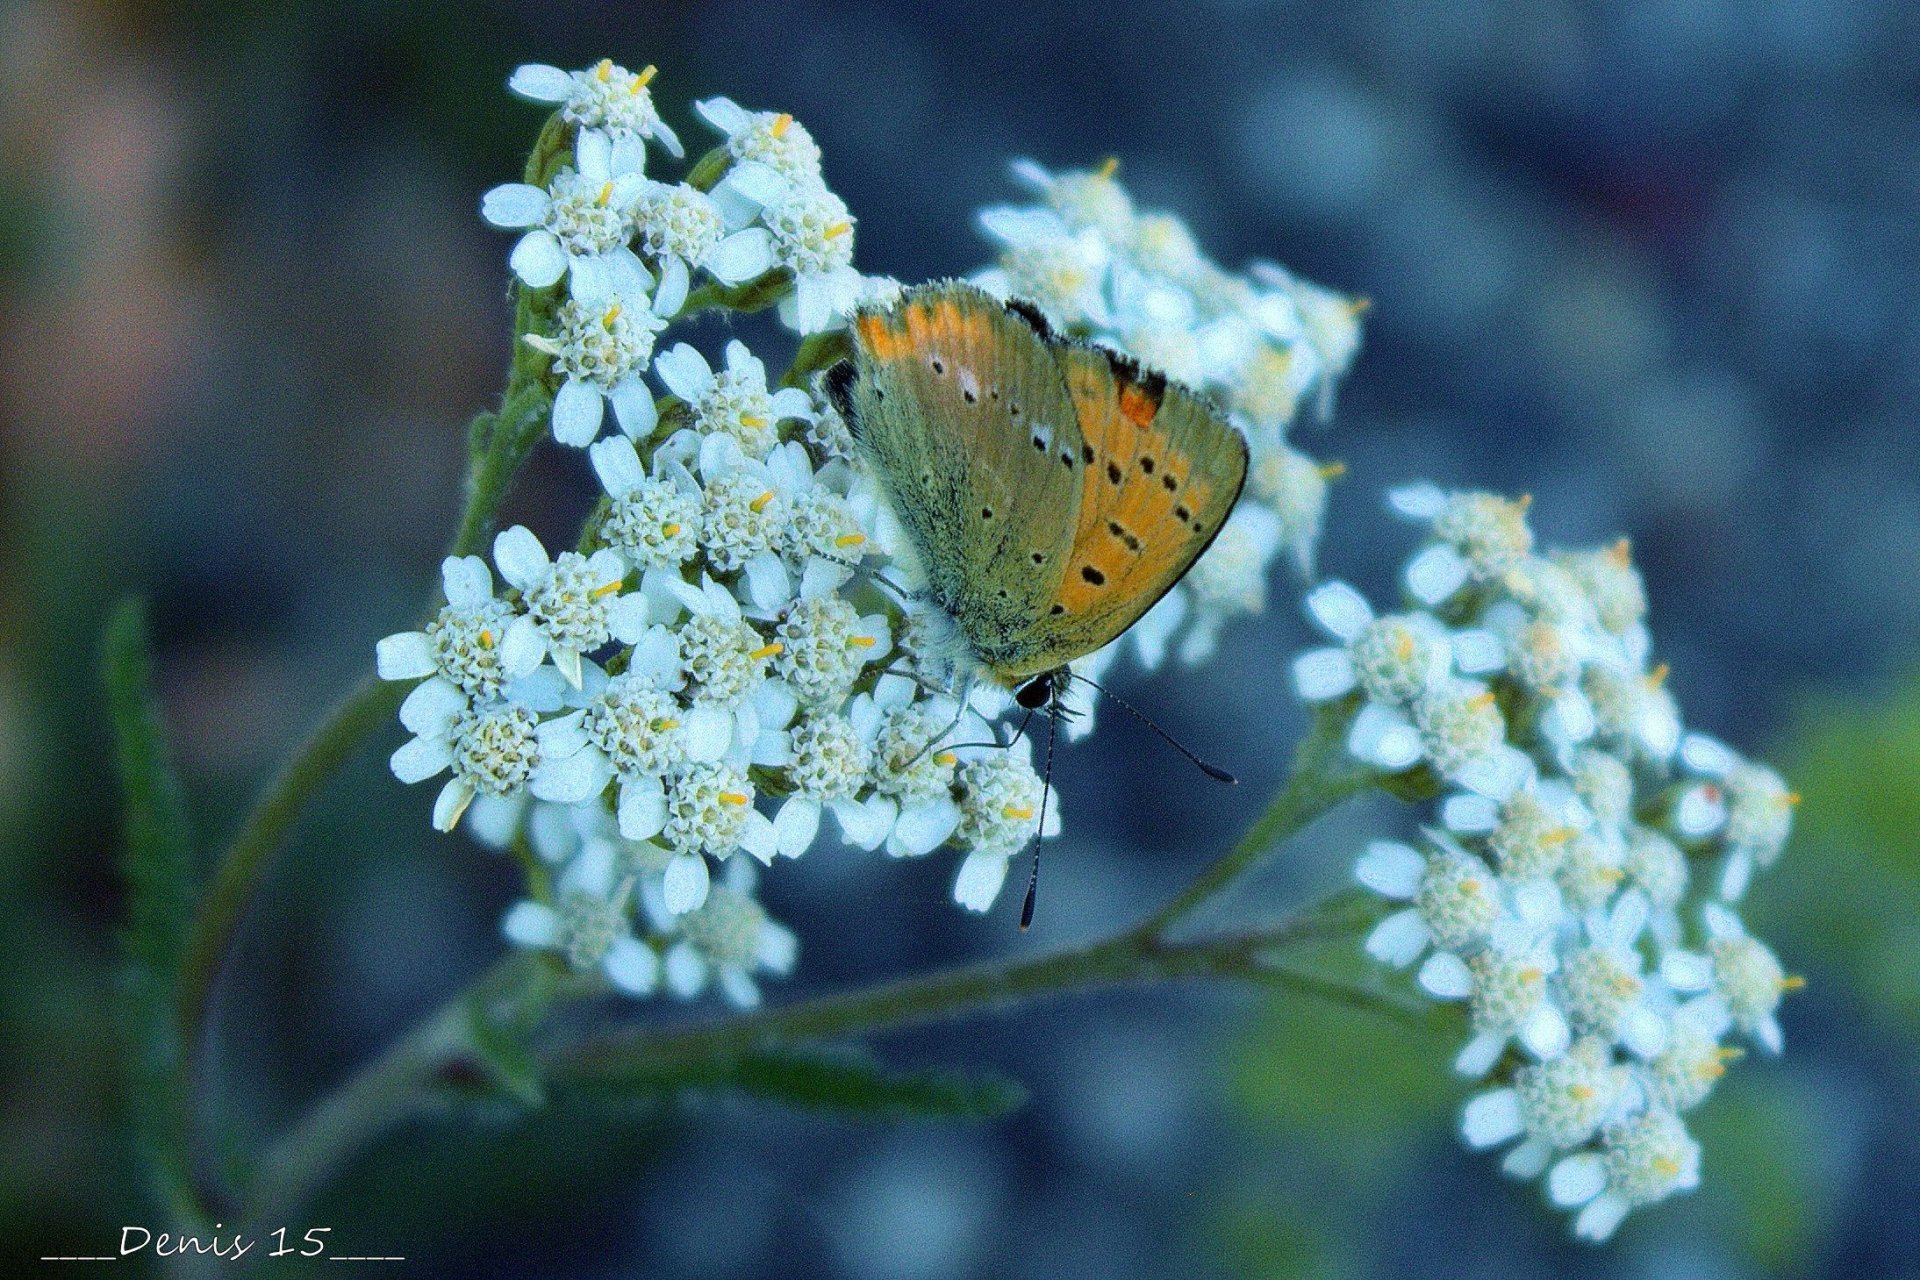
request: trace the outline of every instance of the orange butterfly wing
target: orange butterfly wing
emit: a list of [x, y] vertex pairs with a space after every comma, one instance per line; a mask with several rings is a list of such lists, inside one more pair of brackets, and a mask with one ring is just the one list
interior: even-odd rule
[[1061, 346], [1055, 350], [1083, 434], [1089, 464], [1083, 470], [1079, 514], [1067, 567], [1047, 626], [1061, 638], [1053, 647], [1087, 652], [1103, 646], [1129, 627], [1181, 579], [1217, 535], [1244, 486], [1248, 465], [1247, 442], [1203, 398], [1113, 352], [1085, 346]]

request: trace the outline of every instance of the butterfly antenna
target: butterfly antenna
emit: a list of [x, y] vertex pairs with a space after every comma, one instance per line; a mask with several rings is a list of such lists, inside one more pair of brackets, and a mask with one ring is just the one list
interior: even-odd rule
[[1149, 728], [1210, 778], [1226, 784], [1237, 784], [1237, 778], [1229, 772], [1202, 759], [1144, 713], [1117, 695], [1112, 693], [1088, 677], [1069, 671], [1071, 678], [1086, 684], [1112, 700], [1127, 712]]
[[1038, 826], [1034, 837], [1029, 878], [1021, 913], [1019, 928], [1023, 933], [1030, 928], [1035, 912], [1041, 847], [1050, 795], [1051, 774], [1054, 748], [1057, 737], [1057, 725], [1053, 712], [1058, 703], [1058, 694], [1056, 690], [1049, 704], [1049, 734], [1043, 774], [1043, 792], [1038, 818]]

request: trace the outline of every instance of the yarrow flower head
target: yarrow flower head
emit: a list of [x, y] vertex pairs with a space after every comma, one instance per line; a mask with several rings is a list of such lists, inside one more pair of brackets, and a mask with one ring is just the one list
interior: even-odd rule
[[1779, 776], [1704, 735], [1683, 733], [1663, 667], [1651, 666], [1644, 589], [1623, 541], [1597, 551], [1537, 552], [1525, 502], [1422, 485], [1394, 491], [1392, 508], [1427, 525], [1431, 537], [1402, 568], [1407, 612], [1379, 615], [1349, 585], [1328, 582], [1308, 594], [1308, 614], [1337, 642], [1295, 659], [1297, 691], [1344, 728], [1350, 754], [1379, 774], [1425, 779], [1412, 793], [1439, 794], [1438, 819], [1422, 847], [1376, 841], [1357, 859], [1355, 877], [1391, 905], [1365, 943], [1378, 960], [1417, 971], [1416, 987], [1430, 998], [1465, 1002], [1472, 1034], [1453, 1065], [1464, 1075], [1489, 1079], [1463, 1110], [1462, 1137], [1476, 1149], [1512, 1144], [1502, 1166], [1516, 1177], [1545, 1179], [1550, 1200], [1573, 1211], [1579, 1236], [1604, 1240], [1628, 1212], [1698, 1185], [1699, 1149], [1679, 1116], [1702, 1103], [1740, 1050], [1724, 1043], [1733, 1034], [1778, 1052], [1780, 997], [1797, 985], [1767, 946], [1749, 935], [1732, 906], [1753, 874], [1776, 860], [1789, 830], [1792, 799]]
[[676, 133], [661, 119], [649, 87], [657, 71], [652, 65], [636, 73], [605, 59], [589, 69], [570, 72], [546, 64], [526, 64], [516, 68], [509, 80], [509, 89], [525, 99], [558, 105], [563, 119], [581, 129], [605, 134], [615, 147], [633, 146], [640, 157], [644, 140], [656, 140], [676, 159], [684, 154]]

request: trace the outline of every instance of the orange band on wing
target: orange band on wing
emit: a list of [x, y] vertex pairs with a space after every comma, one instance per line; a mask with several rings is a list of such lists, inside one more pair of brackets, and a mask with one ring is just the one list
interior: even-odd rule
[[1121, 386], [1118, 398], [1118, 407], [1121, 415], [1137, 427], [1145, 428], [1152, 420], [1157, 412], [1160, 404], [1159, 398], [1151, 395], [1138, 384], [1130, 383]]

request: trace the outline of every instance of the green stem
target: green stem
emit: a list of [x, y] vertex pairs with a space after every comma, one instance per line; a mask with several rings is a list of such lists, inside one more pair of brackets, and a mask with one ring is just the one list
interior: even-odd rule
[[1345, 759], [1342, 743], [1343, 717], [1323, 712], [1317, 716], [1313, 731], [1298, 749], [1290, 782], [1227, 853], [1139, 926], [1135, 932], [1144, 937], [1163, 936], [1171, 928], [1236, 882], [1273, 848], [1346, 799], [1372, 785], [1375, 776]]
[[520, 951], [505, 958], [352, 1076], [311, 1110], [264, 1154], [258, 1166], [242, 1221], [255, 1225], [276, 1221], [301, 1206], [336, 1170], [389, 1128], [440, 1105], [450, 1105], [458, 1095], [442, 1083], [449, 1066], [484, 1056], [475, 1034], [482, 1018], [502, 1025], [538, 1021], [555, 992], [545, 957]]
[[[682, 1027], [628, 1030], [549, 1052], [543, 1074], [556, 1083], [589, 1083], [630, 1072], [726, 1058], [758, 1046], [870, 1034], [991, 1008], [1119, 985], [1218, 977], [1243, 979], [1350, 1003], [1367, 1002], [1370, 992], [1274, 967], [1265, 957], [1276, 950], [1350, 928], [1350, 912], [1314, 909], [1266, 928], [1172, 945], [1130, 933], [1026, 961], [984, 963]], [[448, 1105], [458, 1096], [441, 1085], [449, 1067], [483, 1055], [475, 1037], [477, 1010], [501, 1027], [513, 1023], [530, 1033], [557, 994], [540, 958], [523, 953], [510, 957], [426, 1019], [309, 1111], [264, 1156], [244, 1220], [256, 1223], [292, 1214], [345, 1163], [389, 1129]]]

